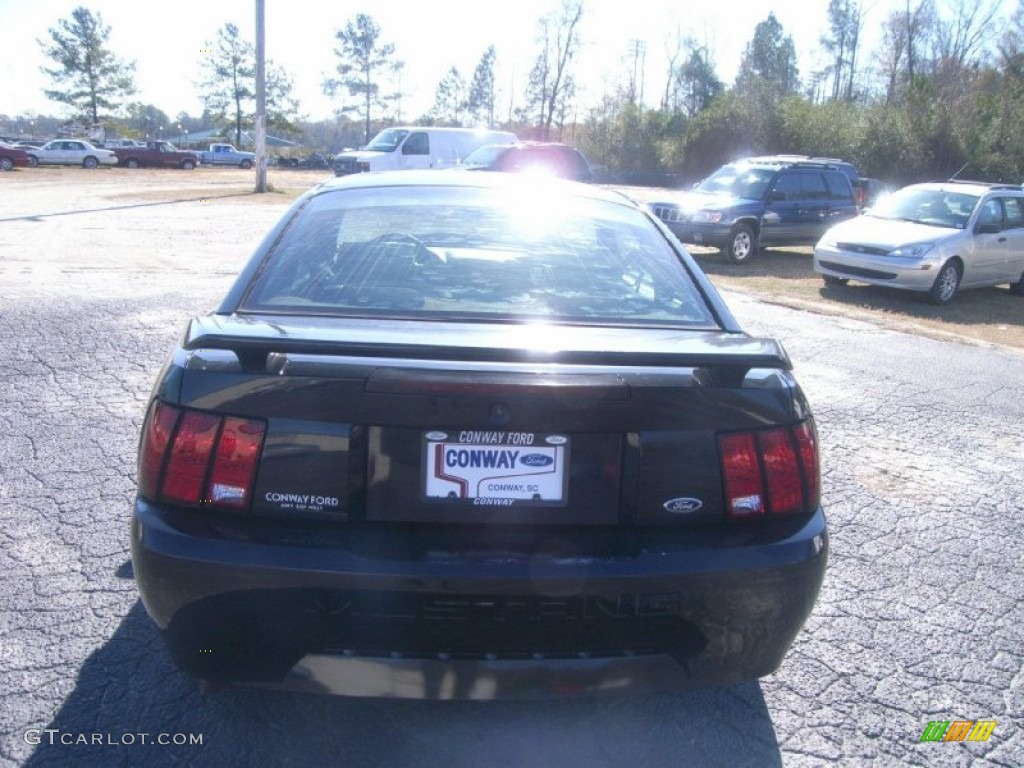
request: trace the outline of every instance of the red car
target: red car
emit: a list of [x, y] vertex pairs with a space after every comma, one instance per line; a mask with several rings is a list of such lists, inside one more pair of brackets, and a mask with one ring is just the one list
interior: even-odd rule
[[15, 166], [25, 167], [29, 167], [29, 154], [24, 150], [0, 141], [0, 171], [11, 171]]

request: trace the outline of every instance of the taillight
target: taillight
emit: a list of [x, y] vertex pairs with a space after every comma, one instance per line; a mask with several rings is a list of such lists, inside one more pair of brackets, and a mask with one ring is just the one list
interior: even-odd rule
[[796, 438], [807, 489], [807, 506], [812, 510], [820, 504], [820, 479], [819, 446], [814, 420], [807, 420], [793, 429]]
[[773, 517], [797, 515], [814, 510], [819, 504], [820, 488], [817, 439], [813, 421], [809, 420], [796, 426], [721, 435], [718, 440], [727, 516], [734, 520], [765, 516]]
[[240, 508], [248, 506], [264, 433], [263, 424], [257, 421], [237, 418], [226, 418], [216, 450], [209, 486], [209, 497], [212, 504]]
[[138, 468], [138, 482], [140, 493], [149, 498], [156, 498], [159, 480], [169, 442], [181, 411], [159, 402], [154, 402], [144, 426]]
[[190, 506], [206, 505], [239, 509], [248, 508], [265, 430], [264, 422], [171, 407], [162, 403], [155, 403], [146, 421], [140, 450], [139, 473], [139, 491], [146, 498]]
[[170, 450], [170, 456], [162, 486], [161, 497], [169, 502], [192, 505], [209, 499], [202, 494], [220, 419], [212, 414], [196, 412], [184, 412]]
[[719, 436], [719, 447], [725, 486], [727, 510], [729, 517], [738, 518], [763, 515], [765, 510], [764, 499], [764, 492], [756, 443], [753, 433], [744, 433]]

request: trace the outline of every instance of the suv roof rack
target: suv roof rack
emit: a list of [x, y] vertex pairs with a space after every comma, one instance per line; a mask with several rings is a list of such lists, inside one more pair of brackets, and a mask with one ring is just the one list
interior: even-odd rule
[[736, 161], [769, 165], [840, 169], [845, 166], [851, 166], [848, 162], [838, 158], [814, 157], [806, 155], [784, 154], [777, 155], [767, 155], [747, 157]]

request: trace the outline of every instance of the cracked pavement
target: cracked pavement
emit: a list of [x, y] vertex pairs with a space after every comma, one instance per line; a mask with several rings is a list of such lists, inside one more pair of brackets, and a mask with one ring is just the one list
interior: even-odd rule
[[[40, 174], [21, 172], [0, 176], [0, 584], [0, 765], [220, 765], [611, 766], [1024, 765], [1024, 538], [1024, 356], [1018, 351], [919, 338], [848, 318], [820, 316], [728, 293], [727, 300], [748, 331], [782, 338], [816, 414], [822, 445], [823, 495], [832, 535], [831, 562], [816, 609], [778, 672], [755, 683], [667, 695], [506, 703], [376, 701], [230, 689], [206, 696], [175, 670], [140, 602], [131, 575], [128, 538], [138, 430], [156, 371], [190, 315], [214, 307], [251, 250], [288, 204], [235, 197], [132, 206], [130, 194], [146, 185], [251, 184], [252, 173], [199, 169], [190, 173], [61, 170]], [[997, 720], [987, 743], [920, 743], [929, 720]], [[202, 744], [141, 744], [140, 734], [202, 734]], [[64, 745], [60, 738], [95, 735], [116, 743]]]

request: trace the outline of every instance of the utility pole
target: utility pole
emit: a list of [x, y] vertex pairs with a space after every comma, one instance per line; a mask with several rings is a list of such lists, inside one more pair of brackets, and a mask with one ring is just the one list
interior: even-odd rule
[[266, 90], [265, 75], [265, 45], [264, 0], [255, 0], [256, 20], [256, 103], [255, 130], [256, 180], [255, 193], [267, 193], [267, 164], [265, 118]]
[[[638, 39], [634, 39], [629, 42], [628, 52], [633, 56], [633, 69], [629, 95], [631, 103], [642, 105], [643, 99], [643, 86], [645, 64], [646, 42]], [[639, 88], [637, 87], [638, 75], [640, 80], [640, 84]]]

